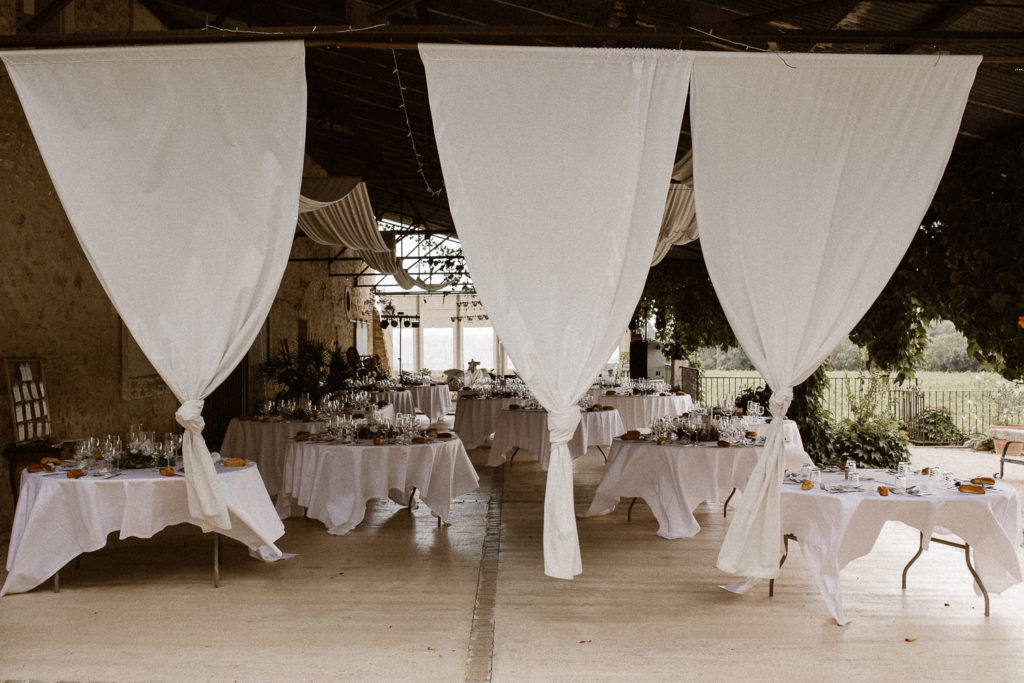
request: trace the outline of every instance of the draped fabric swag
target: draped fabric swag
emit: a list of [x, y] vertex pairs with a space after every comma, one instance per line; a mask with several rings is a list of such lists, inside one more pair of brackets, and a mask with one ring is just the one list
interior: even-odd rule
[[920, 224], [948, 160], [980, 57], [825, 55], [768, 55], [699, 53], [693, 66], [691, 106], [696, 205], [704, 256], [712, 282], [738, 341], [774, 392], [770, 402], [772, 430], [723, 543], [717, 566], [724, 571], [768, 579], [778, 575], [781, 534], [779, 487], [783, 472], [782, 419], [791, 401], [793, 387], [807, 378], [865, 313], [893, 273]]
[[497, 331], [521, 375], [549, 413], [551, 456], [545, 500], [544, 551], [546, 574], [567, 580], [582, 571], [573, 504], [573, 476], [567, 445], [580, 419], [577, 403], [609, 356], [639, 299], [661, 221], [684, 108], [692, 54], [675, 51], [421, 45], [433, 122], [450, 205], [471, 277]]
[[249, 44], [10, 52], [0, 54], [15, 86], [52, 181], [89, 262], [131, 334], [182, 405], [175, 416], [185, 428], [183, 448], [190, 513], [205, 530], [231, 528], [224, 498], [203, 435], [202, 403], [244, 357], [269, 312], [286, 265], [294, 233], [303, 160], [306, 90], [302, 41]]
[[365, 184], [357, 178], [340, 177], [336, 178], [307, 178], [303, 180], [299, 209], [298, 227], [312, 240], [323, 245], [351, 248], [369, 266], [380, 273], [392, 275], [400, 287], [407, 290], [418, 286], [427, 291], [437, 291], [449, 285], [449, 281], [432, 285], [410, 275], [397, 260], [393, 238], [386, 241], [379, 229]]
[[691, 176], [690, 184], [674, 184], [670, 186], [666, 203], [660, 232], [650, 264], [652, 267], [664, 259], [673, 246], [686, 244], [694, 241], [699, 238], [697, 226], [695, 206]]

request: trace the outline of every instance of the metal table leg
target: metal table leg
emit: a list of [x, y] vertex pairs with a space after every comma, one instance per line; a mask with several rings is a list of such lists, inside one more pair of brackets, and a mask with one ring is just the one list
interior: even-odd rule
[[53, 576], [53, 593], [60, 593], [60, 573], [58, 570]]
[[411, 492], [407, 506], [407, 510], [409, 515], [413, 515], [413, 507], [414, 499], [416, 492], [416, 487], [413, 487]]
[[[938, 538], [932, 537], [929, 541], [963, 550], [967, 567], [980, 591], [984, 599], [984, 616], [990, 617], [990, 598], [981, 578], [976, 571], [970, 559], [970, 545], [967, 543], [959, 543]], [[920, 538], [918, 551], [906, 565], [903, 571], [902, 584], [902, 588], [906, 590], [906, 581], [907, 573], [912, 564], [919, 558], [923, 551], [923, 534], [919, 534]]]
[[517, 447], [515, 447], [512, 452], [508, 459], [508, 464], [510, 467], [515, 456], [519, 451], [520, 449]]
[[627, 523], [631, 523], [631, 516], [632, 510], [639, 497], [634, 497], [631, 501], [629, 507], [627, 511]]
[[219, 588], [220, 571], [220, 534], [214, 532], [213, 567], [213, 585], [215, 588]]
[[735, 494], [737, 490], [736, 488], [733, 488], [731, 492], [726, 500], [723, 505], [723, 518], [727, 518], [727, 511], [728, 505], [732, 498]]
[[[783, 538], [784, 542], [784, 551], [779, 564], [780, 569], [784, 564], [788, 556], [788, 545], [790, 540], [798, 541], [797, 537], [793, 534], [785, 534]], [[775, 579], [769, 579], [769, 597], [774, 597], [774, 587]]]
[[597, 448], [602, 455], [606, 464], [607, 464], [608, 458], [607, 459], [607, 454], [604, 450], [600, 445], [596, 445], [595, 447]]

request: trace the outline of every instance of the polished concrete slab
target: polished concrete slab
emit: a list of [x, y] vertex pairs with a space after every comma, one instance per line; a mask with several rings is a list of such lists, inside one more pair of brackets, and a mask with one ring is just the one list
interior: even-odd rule
[[[0, 598], [0, 679], [63, 680], [623, 680], [1019, 680], [1024, 646], [1024, 587], [1018, 585], [992, 598], [992, 616], [986, 619], [959, 551], [935, 546], [916, 563], [907, 592], [900, 589], [900, 570], [916, 549], [917, 532], [896, 523], [888, 524], [872, 553], [848, 566], [841, 575], [849, 626], [837, 627], [827, 615], [796, 544], [771, 599], [764, 585], [740, 597], [717, 588], [732, 578], [715, 569], [716, 554], [728, 524], [718, 507], [701, 506], [697, 516], [704, 530], [694, 538], [669, 541], [655, 536], [656, 524], [647, 507], [638, 502], [628, 525], [624, 505], [608, 516], [578, 520], [585, 572], [571, 583], [543, 576], [541, 542], [544, 474], [527, 453], [497, 475], [485, 466], [486, 448], [470, 454], [481, 473], [481, 489], [453, 505], [453, 525], [439, 529], [425, 507], [412, 512], [386, 501], [373, 502], [364, 524], [345, 536], [329, 536], [318, 521], [290, 519], [280, 547], [298, 556], [269, 566], [250, 559], [242, 546], [225, 541], [221, 589], [211, 587], [212, 540], [185, 524], [146, 539], [111, 540], [107, 547], [66, 568], [59, 595], [47, 585], [28, 593]], [[936, 464], [968, 475], [996, 472], [997, 456], [954, 449], [916, 449], [916, 465]], [[576, 509], [584, 512], [603, 471], [603, 458], [594, 450], [576, 463]], [[1006, 479], [1024, 493], [1024, 467], [1010, 467]]]

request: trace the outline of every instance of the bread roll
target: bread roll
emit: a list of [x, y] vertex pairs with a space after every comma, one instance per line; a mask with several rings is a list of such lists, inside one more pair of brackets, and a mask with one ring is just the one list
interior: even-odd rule
[[985, 494], [985, 487], [973, 484], [964, 484], [960, 484], [958, 488], [959, 491], [964, 493], [979, 494]]
[[427, 439], [423, 437], [414, 437], [411, 439], [411, 443], [416, 444], [424, 444], [428, 443]]
[[723, 440], [719, 440], [717, 443], [718, 448], [719, 447], [731, 447], [731, 443], [727, 441]]
[[814, 488], [814, 482], [810, 480], [804, 480], [801, 484], [801, 490], [810, 490]]
[[163, 467], [159, 469], [159, 474], [166, 477], [170, 477], [175, 475], [174, 469], [170, 467]]
[[373, 445], [378, 446], [384, 445], [383, 444], [383, 440], [380, 438], [374, 438], [373, 441]]
[[305, 441], [309, 440], [311, 436], [309, 432], [302, 431], [297, 433], [294, 438], [295, 441]]
[[982, 485], [994, 485], [996, 480], [992, 477], [976, 477], [971, 479], [971, 484]]
[[76, 479], [84, 476], [85, 472], [80, 469], [74, 469], [67, 472], [67, 478]]
[[877, 491], [879, 495], [884, 497], [889, 495], [889, 491], [888, 487], [881, 485], [877, 487]]
[[243, 467], [247, 465], [247, 461], [243, 458], [232, 457], [234, 458], [228, 458], [223, 461], [223, 465], [227, 467]]
[[452, 434], [448, 432], [441, 432], [436, 434], [438, 440], [449, 440], [452, 438]]
[[50, 470], [48, 466], [41, 463], [33, 463], [27, 466], [27, 472], [32, 473], [46, 472]]
[[43, 457], [40, 461], [41, 464], [46, 465], [60, 465], [61, 461], [59, 458], [53, 457]]
[[615, 406], [607, 405], [602, 407], [603, 412], [604, 411], [610, 411], [615, 410]]

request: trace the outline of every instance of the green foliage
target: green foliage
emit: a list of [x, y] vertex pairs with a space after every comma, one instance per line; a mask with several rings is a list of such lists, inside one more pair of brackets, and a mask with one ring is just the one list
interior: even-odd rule
[[[298, 399], [304, 394], [309, 394], [311, 401], [319, 401], [324, 395], [341, 388], [346, 380], [355, 376], [359, 368], [349, 363], [350, 355], [342, 352], [339, 348], [328, 349], [327, 344], [319, 339], [299, 340], [294, 353], [286, 343], [281, 348], [278, 353], [260, 364], [259, 371], [262, 376], [277, 383], [280, 387], [276, 399]], [[358, 351], [354, 359], [359, 362]]]
[[847, 459], [855, 459], [860, 466], [876, 468], [895, 468], [898, 463], [910, 460], [906, 436], [892, 420], [872, 420], [864, 422], [847, 419], [840, 422], [833, 432], [833, 454], [831, 460], [822, 463], [828, 465], [836, 464]]
[[1024, 250], [1020, 249], [1020, 233], [1024, 220], [1024, 128], [1019, 128], [1004, 138], [986, 141], [959, 152], [951, 161], [921, 227], [889, 284], [858, 328], [853, 340], [866, 344], [876, 339], [876, 349], [868, 348], [879, 367], [889, 368], [912, 359], [919, 321], [948, 318], [966, 337], [971, 356], [1010, 379], [1024, 377], [1024, 330], [1018, 324], [1018, 317], [1024, 314]]
[[667, 258], [649, 271], [643, 295], [637, 309], [636, 317], [643, 320], [653, 317], [664, 320], [664, 326], [656, 336], [667, 358], [682, 359], [704, 347], [726, 348], [739, 346], [715, 293], [702, 258], [681, 260]]
[[855, 459], [861, 466], [881, 468], [893, 468], [900, 462], [909, 460], [908, 441], [898, 422], [892, 418], [888, 405], [889, 377], [887, 373], [877, 372], [859, 377], [860, 390], [856, 392], [849, 391], [851, 418], [843, 420], [831, 430], [831, 452], [823, 464], [836, 464], [847, 459]]
[[753, 401], [762, 405], [767, 411], [772, 391], [763, 385], [755, 387], [749, 387], [741, 391], [736, 397], [733, 404], [746, 415], [747, 407], [749, 402]]
[[829, 368], [827, 363], [821, 366], [804, 382], [794, 388], [794, 397], [788, 412], [788, 417], [797, 423], [805, 449], [813, 461], [820, 464], [830, 461], [833, 457], [834, 447], [832, 435], [832, 415], [827, 406], [826, 393], [829, 382], [827, 372]]
[[934, 371], [957, 372], [974, 371], [978, 369], [978, 360], [969, 355], [967, 341], [965, 337], [958, 332], [930, 336], [922, 361], [918, 366], [919, 369]]
[[867, 355], [860, 347], [854, 344], [847, 336], [829, 356], [828, 361], [829, 365], [835, 370], [859, 371], [864, 367], [867, 361]]
[[700, 358], [704, 366], [711, 370], [754, 370], [753, 364], [740, 347], [733, 347], [726, 349], [715, 347], [705, 347], [693, 354]]
[[907, 431], [909, 440], [913, 443], [951, 445], [959, 445], [964, 442], [965, 436], [955, 423], [949, 410], [944, 407], [937, 407], [923, 410], [907, 422]]

